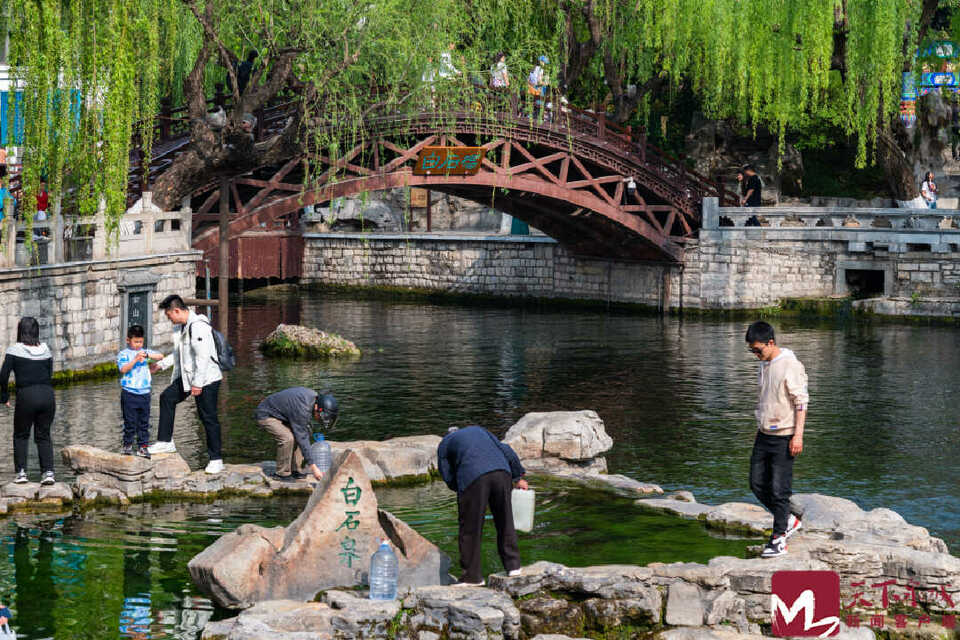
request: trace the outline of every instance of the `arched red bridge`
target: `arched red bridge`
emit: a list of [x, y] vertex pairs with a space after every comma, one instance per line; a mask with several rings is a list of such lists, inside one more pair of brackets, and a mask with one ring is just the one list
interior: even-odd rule
[[[699, 230], [701, 202], [705, 196], [732, 202], [732, 195], [632, 133], [609, 122], [601, 115], [570, 108], [538, 120], [516, 108], [490, 116], [466, 110], [460, 112], [383, 115], [367, 119], [341, 157], [332, 159], [320, 154], [292, 157], [281, 166], [263, 167], [230, 179], [231, 238], [252, 229], [272, 226], [310, 204], [320, 205], [332, 199], [396, 187], [423, 187], [466, 198], [509, 213], [546, 233], [577, 254], [612, 258], [675, 261], [681, 259], [683, 244]], [[487, 151], [480, 172], [472, 176], [416, 176], [411, 172], [422, 147], [433, 146], [483, 146]], [[218, 217], [219, 187], [214, 184], [194, 195], [194, 247], [204, 251], [208, 264], [215, 268], [219, 241]], [[161, 154], [172, 155], [173, 144], [159, 145]], [[311, 165], [311, 179], [304, 180], [304, 166]], [[279, 120], [283, 113], [266, 122]]]

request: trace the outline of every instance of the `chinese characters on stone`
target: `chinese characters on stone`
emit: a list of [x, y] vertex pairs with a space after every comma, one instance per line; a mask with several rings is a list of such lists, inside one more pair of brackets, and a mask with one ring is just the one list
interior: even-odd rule
[[[363, 492], [354, 482], [353, 478], [349, 477], [347, 483], [339, 490], [343, 495], [345, 520], [336, 528], [336, 531], [346, 530], [347, 532], [355, 530], [360, 524], [359, 515], [361, 511], [350, 511], [348, 507], [357, 505]], [[356, 550], [356, 540], [347, 535], [340, 542], [341, 550], [339, 554], [340, 564], [352, 569], [352, 562], [360, 557]]]

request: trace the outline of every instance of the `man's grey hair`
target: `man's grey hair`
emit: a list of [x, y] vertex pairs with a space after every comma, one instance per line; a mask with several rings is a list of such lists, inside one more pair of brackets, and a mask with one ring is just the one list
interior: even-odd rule
[[454, 426], [449, 428], [448, 427], [447, 433], [448, 435], [458, 431], [459, 427]]

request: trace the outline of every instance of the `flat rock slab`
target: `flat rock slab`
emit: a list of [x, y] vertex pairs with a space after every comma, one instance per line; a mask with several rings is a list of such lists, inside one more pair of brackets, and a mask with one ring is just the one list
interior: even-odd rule
[[613, 447], [613, 441], [607, 433], [603, 422], [594, 410], [528, 413], [508, 430], [503, 441], [512, 447], [521, 459], [552, 457], [575, 461], [593, 459]]
[[384, 639], [397, 638], [472, 640], [500, 638], [515, 640], [519, 637], [520, 613], [511, 599], [504, 594], [486, 588], [438, 587], [417, 588], [403, 599], [386, 602], [369, 601], [364, 593], [336, 590], [326, 591], [319, 602], [280, 600], [259, 602], [233, 618], [207, 623], [200, 638], [206, 640], [310, 640], [332, 638]]
[[65, 483], [59, 482], [49, 485], [42, 485], [38, 483], [25, 483], [19, 484], [11, 482], [0, 488], [0, 514], [5, 514], [14, 510], [21, 512], [55, 510], [63, 505], [72, 503], [74, 499], [73, 489]]
[[761, 535], [773, 528], [773, 516], [764, 508], [756, 504], [732, 502], [713, 507], [705, 513], [705, 519], [708, 525], [723, 530], [741, 531], [745, 533]]
[[290, 599], [309, 600], [322, 590], [365, 584], [371, 557], [383, 539], [391, 540], [399, 561], [399, 585], [405, 589], [449, 582], [450, 560], [432, 544], [393, 516], [378, 509], [377, 499], [358, 455], [351, 450], [337, 454], [333, 467], [316, 486], [303, 512], [286, 529], [244, 525], [219, 539], [189, 562], [188, 567], [195, 583], [219, 605], [226, 608], [245, 608], [258, 601]]
[[636, 501], [635, 504], [680, 516], [689, 519], [698, 519], [714, 508], [713, 506], [696, 503], [685, 502], [669, 498], [644, 498]]

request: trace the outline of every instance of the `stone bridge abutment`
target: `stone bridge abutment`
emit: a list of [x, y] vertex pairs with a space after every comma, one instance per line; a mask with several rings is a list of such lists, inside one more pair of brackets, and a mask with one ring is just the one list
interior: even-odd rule
[[[303, 282], [350, 286], [405, 287], [449, 292], [512, 297], [569, 299], [645, 305], [652, 308], [675, 310], [742, 310], [775, 307], [786, 299], [858, 298], [857, 305], [882, 314], [945, 316], [960, 314], [960, 232], [954, 225], [960, 211], [785, 208], [717, 208], [713, 199], [707, 199], [700, 236], [685, 243], [681, 262], [634, 261], [580, 257], [548, 237], [471, 234], [368, 234], [306, 233]], [[745, 226], [748, 220], [762, 226]]]

